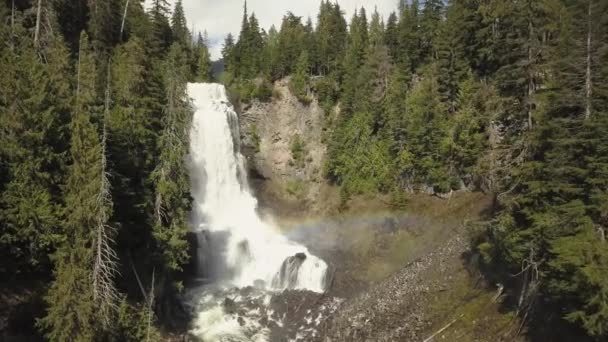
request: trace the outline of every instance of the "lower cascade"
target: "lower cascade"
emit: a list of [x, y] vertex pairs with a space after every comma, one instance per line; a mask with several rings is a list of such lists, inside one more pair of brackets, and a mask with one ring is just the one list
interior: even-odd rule
[[[197, 275], [205, 284], [189, 291], [187, 295], [196, 315], [192, 333], [206, 341], [267, 341], [269, 337], [268, 321], [273, 319], [272, 311], [269, 307], [272, 296], [285, 289], [294, 289], [323, 292], [326, 287], [327, 263], [313, 255], [303, 246], [288, 240], [272, 223], [262, 219], [257, 213], [257, 201], [248, 187], [244, 158], [239, 150], [238, 117], [228, 100], [223, 85], [192, 83], [188, 86], [188, 94], [192, 101], [194, 113], [190, 135], [190, 163], [191, 191], [194, 201], [192, 216], [192, 226], [197, 238]], [[275, 326], [281, 326], [280, 317], [275, 317]], [[239, 307], [239, 302], [247, 302], [248, 306]]]

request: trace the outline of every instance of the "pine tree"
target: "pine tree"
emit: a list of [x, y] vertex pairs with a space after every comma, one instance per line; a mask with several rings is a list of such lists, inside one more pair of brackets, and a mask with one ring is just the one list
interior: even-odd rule
[[384, 25], [378, 12], [377, 7], [372, 15], [369, 30], [369, 39], [370, 49], [372, 49], [384, 45], [385, 38], [384, 37]]
[[400, 14], [398, 29], [398, 41], [399, 47], [396, 61], [400, 66], [409, 72], [413, 72], [418, 67], [422, 60], [423, 54], [421, 43], [422, 38], [421, 36], [419, 24], [419, 4], [417, 0], [413, 0], [410, 5], [405, 5]]
[[[212, 67], [208, 45], [208, 40], [199, 33], [197, 41], [195, 48], [195, 55], [197, 59], [196, 68], [196, 73], [195, 80], [198, 82], [207, 82], [211, 80], [212, 76]], [[205, 35], [206, 38], [206, 32]]]
[[120, 32], [122, 14], [120, 9], [124, 8], [122, 2], [115, 0], [88, 0], [89, 14], [90, 18], [88, 24], [88, 31], [94, 48], [97, 54], [102, 55], [98, 57], [98, 61], [103, 60], [109, 51], [120, 39]]
[[173, 36], [173, 42], [178, 42], [182, 44], [186, 48], [192, 45], [192, 39], [190, 31], [188, 30], [185, 16], [183, 7], [182, 0], [178, 0], [175, 5], [171, 19], [171, 28]]
[[451, 111], [455, 111], [456, 99], [459, 93], [459, 84], [469, 77], [469, 72], [474, 62], [473, 52], [471, 52], [475, 45], [475, 32], [477, 24], [477, 14], [476, 10], [469, 0], [454, 1], [446, 10], [446, 20], [437, 24], [433, 47], [440, 70], [440, 78], [441, 94], [444, 102], [448, 103]]
[[8, 46], [0, 56], [0, 64], [5, 75], [0, 82], [0, 107], [2, 111], [0, 122], [2, 128], [0, 154], [2, 158], [2, 179], [0, 203], [2, 254], [7, 253], [7, 266], [12, 274], [48, 265], [48, 254], [54, 250], [62, 237], [59, 230], [62, 219], [62, 198], [60, 189], [65, 180], [65, 164], [63, 156], [68, 147], [67, 130], [69, 119], [69, 77], [68, 52], [60, 36], [54, 36], [44, 25], [40, 30], [38, 45], [30, 38], [21, 16], [17, 15]]
[[444, 104], [440, 102], [439, 93], [439, 86], [435, 70], [431, 69], [426, 72], [427, 77], [415, 86], [411, 91], [407, 99], [406, 108], [405, 138], [407, 142], [405, 149], [399, 153], [403, 159], [406, 154], [410, 156], [406, 159], [413, 161], [410, 165], [403, 165], [406, 167], [400, 173], [404, 175], [407, 181], [415, 185], [423, 185], [433, 187], [434, 191], [443, 192], [449, 191], [452, 185], [450, 180], [448, 167], [443, 161], [441, 146], [446, 133], [446, 112]]
[[444, 4], [444, 0], [426, 0], [424, 3], [424, 7], [422, 11], [419, 23], [420, 23], [421, 40], [420, 43], [422, 58], [428, 60], [435, 59], [435, 42], [437, 35], [437, 31], [443, 16]]
[[142, 41], [136, 37], [132, 37], [128, 42], [117, 47], [114, 52], [111, 68], [111, 89], [112, 107], [106, 121], [108, 133], [111, 138], [108, 143], [109, 161], [112, 183], [112, 193], [115, 203], [112, 220], [119, 223], [123, 226], [118, 237], [122, 248], [143, 245], [148, 238], [145, 232], [150, 229], [145, 223], [149, 218], [154, 196], [153, 191], [147, 181], [155, 166], [154, 161], [157, 154], [158, 124], [155, 109], [160, 99], [149, 98], [149, 84], [147, 70], [147, 58]]
[[279, 56], [277, 65], [280, 78], [292, 73], [295, 69], [295, 66], [305, 47], [306, 32], [304, 27], [301, 22], [301, 17], [298, 17], [289, 12], [283, 19], [278, 38], [278, 48]]
[[153, 56], [158, 56], [165, 53], [173, 42], [173, 35], [171, 25], [168, 17], [169, 13], [169, 4], [168, 0], [153, 0], [149, 12], [151, 27], [151, 40], [150, 42]]
[[347, 25], [340, 7], [337, 3], [333, 4], [328, 1], [322, 1], [318, 15], [316, 33], [318, 45], [319, 63], [320, 73], [326, 75], [337, 71], [341, 63], [341, 59], [346, 46], [348, 33], [347, 32]]
[[225, 73], [230, 75], [230, 79], [234, 77], [237, 67], [235, 45], [233, 36], [229, 33], [226, 37], [223, 44], [222, 49], [222, 57], [224, 62], [225, 68]]
[[45, 329], [47, 337], [52, 340], [65, 341], [89, 341], [111, 323], [116, 295], [113, 284], [115, 254], [110, 244], [111, 237], [108, 233], [107, 223], [111, 209], [105, 173], [105, 152], [104, 143], [91, 119], [93, 111], [99, 111], [95, 93], [95, 65], [93, 55], [89, 49], [87, 36], [83, 34], [80, 43], [77, 86], [75, 96], [71, 127], [71, 160], [66, 187], [66, 215], [65, 232], [66, 240], [53, 256], [55, 267], [55, 279], [46, 298], [49, 308], [47, 316], [41, 320], [41, 326]]
[[396, 12], [391, 12], [388, 18], [386, 26], [385, 35], [385, 44], [388, 48], [393, 61], [396, 62], [399, 57], [399, 42], [398, 19]]
[[359, 13], [355, 12], [351, 20], [348, 45], [345, 55], [343, 68], [344, 72], [344, 78], [342, 86], [342, 93], [341, 97], [342, 103], [342, 115], [345, 120], [348, 116], [353, 114], [354, 104], [356, 97], [355, 93], [357, 88], [357, 80], [360, 74], [359, 70], [366, 60], [366, 54], [368, 50], [368, 25], [366, 15], [364, 9], [361, 9]]
[[186, 89], [188, 70], [185, 63], [186, 55], [179, 44], [174, 44], [171, 48], [166, 67], [166, 77], [165, 82], [168, 101], [165, 112], [162, 135], [160, 140], [161, 150], [158, 163], [152, 175], [155, 184], [156, 194], [154, 210], [154, 221], [153, 234], [163, 269], [168, 278], [171, 271], [181, 270], [182, 265], [188, 260], [186, 234], [188, 230], [188, 214], [190, 210], [191, 200], [189, 193], [189, 179], [183, 161], [188, 151], [188, 131], [192, 115], [191, 108], [187, 99]]
[[291, 80], [291, 89], [294, 94], [301, 102], [307, 104], [312, 100], [308, 96], [308, 88], [310, 69], [310, 64], [307, 50], [303, 50], [298, 59], [297, 63], [295, 67], [295, 71]]

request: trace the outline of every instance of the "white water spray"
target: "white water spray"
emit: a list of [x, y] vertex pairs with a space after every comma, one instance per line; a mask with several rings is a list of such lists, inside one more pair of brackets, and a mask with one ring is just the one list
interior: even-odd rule
[[327, 266], [324, 261], [310, 254], [305, 247], [287, 240], [275, 227], [260, 218], [257, 212], [257, 201], [248, 188], [243, 156], [239, 153], [238, 130], [238, 118], [227, 98], [224, 87], [218, 84], [188, 84], [188, 94], [192, 98], [195, 111], [190, 136], [190, 145], [192, 192], [194, 198], [193, 227], [199, 234], [199, 267], [211, 281], [224, 285], [241, 287], [264, 284], [268, 289], [281, 290], [286, 288], [305, 289], [317, 292], [324, 291]]

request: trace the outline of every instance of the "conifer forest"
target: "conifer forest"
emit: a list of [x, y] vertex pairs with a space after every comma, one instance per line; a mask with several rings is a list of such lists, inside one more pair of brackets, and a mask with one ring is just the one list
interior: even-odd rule
[[[382, 198], [398, 207], [418, 194], [441, 196], [464, 192], [484, 193], [492, 200], [483, 220], [468, 224], [468, 251], [485, 284], [504, 286], [504, 314], [516, 318], [530, 341], [608, 341], [608, 11], [607, 0], [395, 0], [393, 13], [381, 15], [370, 0], [348, 14], [337, 0], [317, 0], [314, 18], [285, 13], [279, 26], [262, 27], [252, 4], [239, 3], [240, 32], [227, 35], [221, 45], [221, 58], [212, 61], [211, 42], [206, 33], [189, 28], [182, 0], [1, 0], [0, 9], [0, 289], [0, 341], [178, 341], [192, 318], [182, 303], [196, 254], [191, 235], [194, 202], [189, 160], [194, 109], [188, 95], [190, 83], [222, 83], [239, 115], [251, 105], [282, 101], [274, 85], [284, 81], [302, 109], [317, 103], [324, 113], [321, 143], [327, 147], [320, 178], [338, 194], [340, 211], [361, 195]], [[297, 136], [290, 146], [296, 167], [306, 164], [306, 141]], [[16, 310], [9, 304], [12, 288], [27, 289], [29, 301]]]

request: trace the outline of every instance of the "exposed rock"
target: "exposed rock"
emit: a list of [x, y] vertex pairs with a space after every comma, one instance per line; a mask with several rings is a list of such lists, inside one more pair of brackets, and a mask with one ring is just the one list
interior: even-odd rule
[[302, 252], [298, 253], [297, 254], [296, 252], [295, 257], [303, 261], [307, 258], [306, 254]]
[[266, 285], [265, 281], [260, 279], [256, 279], [253, 284], [256, 289], [265, 289], [266, 287]]
[[[306, 184], [297, 195], [301, 199], [314, 203], [320, 192], [320, 186], [321, 172], [326, 153], [326, 147], [322, 141], [324, 112], [315, 98], [309, 105], [301, 104], [288, 88], [289, 78], [275, 82], [275, 90], [280, 96], [267, 103], [254, 102], [246, 107], [241, 108], [239, 120], [241, 136], [242, 151], [247, 159], [251, 178], [269, 181], [277, 187], [283, 188], [282, 195], [286, 197], [295, 197], [293, 193], [289, 194], [285, 189], [287, 184], [295, 182], [302, 182]], [[294, 163], [291, 150], [291, 145], [297, 135], [305, 143], [303, 163]]]
[[[424, 316], [431, 294], [442, 289], [447, 281], [441, 277], [446, 261], [457, 259], [467, 248], [464, 238], [457, 236], [441, 248], [409, 264], [385, 280], [377, 284], [353, 300], [345, 302], [331, 319], [326, 322], [325, 338], [338, 341], [419, 341], [423, 339], [421, 334], [429, 329], [431, 324]], [[432, 272], [439, 272], [438, 280], [432, 281], [423, 278]]]
[[236, 304], [234, 300], [227, 297], [226, 297], [223, 304], [224, 311], [228, 314], [232, 314], [236, 313], [237, 309], [237, 308]]

